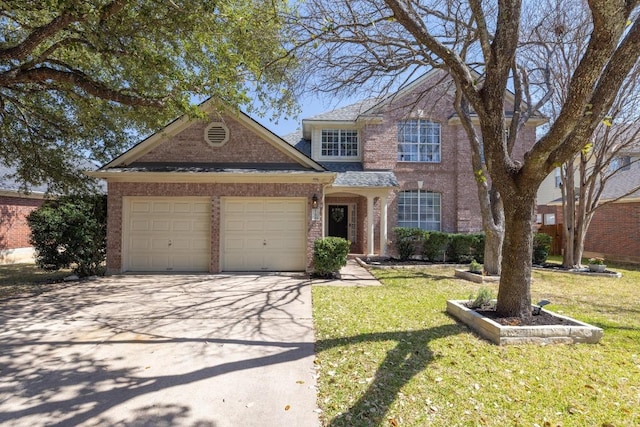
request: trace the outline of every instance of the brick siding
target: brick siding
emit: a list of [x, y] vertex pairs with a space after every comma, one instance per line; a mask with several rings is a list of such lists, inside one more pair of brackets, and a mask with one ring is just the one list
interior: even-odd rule
[[292, 159], [256, 135], [257, 134], [244, 126], [236, 120], [230, 117], [225, 117], [224, 122], [229, 130], [229, 139], [222, 147], [214, 147], [204, 140], [204, 130], [211, 121], [197, 121], [186, 129], [162, 143], [141, 157], [136, 161], [145, 163], [150, 162], [213, 163], [292, 163]]
[[27, 222], [26, 217], [34, 210], [41, 206], [43, 200], [17, 197], [0, 196], [0, 250], [13, 249], [31, 247], [30, 239], [31, 237], [31, 231]]
[[[423, 181], [422, 190], [441, 194], [441, 230], [447, 232], [476, 232], [482, 230], [482, 221], [479, 205], [477, 187], [472, 168], [469, 141], [461, 124], [449, 124], [449, 120], [455, 113], [450, 88], [446, 83], [436, 87], [428, 87], [432, 83], [428, 81], [411, 93], [386, 106], [382, 114], [382, 123], [366, 125], [362, 131], [363, 155], [363, 166], [365, 170], [391, 169], [395, 174], [401, 187], [390, 195], [388, 201], [388, 222], [389, 238], [393, 239], [391, 231], [397, 224], [397, 195], [398, 191], [418, 190], [418, 181]], [[397, 162], [397, 126], [399, 121], [418, 118], [439, 123], [441, 131], [441, 157], [439, 163], [411, 162]], [[522, 159], [526, 150], [535, 143], [535, 127], [526, 125], [520, 131], [514, 151], [514, 158]], [[379, 233], [379, 213], [376, 217], [376, 232]], [[375, 207], [379, 212], [379, 203]]]
[[585, 256], [604, 256], [604, 259], [634, 262], [640, 262], [640, 201], [630, 203], [615, 203], [602, 206], [596, 210], [585, 239]]

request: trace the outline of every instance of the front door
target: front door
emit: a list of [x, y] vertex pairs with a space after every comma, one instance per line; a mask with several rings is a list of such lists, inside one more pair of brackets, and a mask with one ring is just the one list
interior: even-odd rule
[[327, 208], [329, 209], [328, 222], [328, 235], [334, 237], [340, 237], [348, 240], [348, 205], [331, 205]]

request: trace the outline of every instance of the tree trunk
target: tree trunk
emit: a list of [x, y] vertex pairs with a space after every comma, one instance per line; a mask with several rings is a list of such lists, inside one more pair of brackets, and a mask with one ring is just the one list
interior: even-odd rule
[[530, 288], [532, 261], [532, 251], [533, 235], [532, 224], [535, 207], [535, 191], [530, 194], [522, 194], [512, 193], [506, 198], [503, 193], [505, 220], [505, 234], [502, 259], [502, 268], [498, 295], [497, 312], [500, 316], [509, 317], [517, 317], [526, 321], [532, 314]]
[[[489, 191], [490, 209], [482, 209], [485, 235], [484, 258], [483, 266], [485, 274], [498, 276], [501, 274], [502, 252], [504, 237], [504, 216], [502, 200], [496, 189], [493, 188]], [[480, 201], [482, 204], [483, 200], [481, 197]]]

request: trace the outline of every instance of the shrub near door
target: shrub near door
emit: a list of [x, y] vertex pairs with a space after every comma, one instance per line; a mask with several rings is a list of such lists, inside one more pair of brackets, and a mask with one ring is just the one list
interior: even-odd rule
[[344, 238], [336, 237], [325, 237], [314, 242], [314, 272], [318, 275], [325, 277], [335, 275], [340, 269], [346, 265], [348, 252], [350, 247], [350, 242]]

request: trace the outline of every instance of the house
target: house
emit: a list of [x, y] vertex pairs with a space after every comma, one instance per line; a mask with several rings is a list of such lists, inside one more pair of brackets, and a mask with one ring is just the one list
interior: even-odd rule
[[[640, 263], [640, 145], [636, 144], [620, 152], [609, 167], [613, 170], [621, 169], [607, 181], [600, 200], [600, 206], [596, 209], [584, 242], [584, 257], [598, 256], [613, 261]], [[556, 246], [561, 248], [563, 216], [561, 186], [558, 170], [544, 181], [538, 192], [537, 220], [543, 231], [553, 235], [560, 243]]]
[[34, 262], [34, 249], [30, 242], [31, 233], [26, 217], [42, 204], [47, 190], [45, 186], [36, 186], [28, 193], [22, 192], [18, 182], [10, 177], [14, 171], [10, 168], [0, 166], [0, 264]]
[[[90, 175], [108, 180], [108, 228], [107, 269], [110, 273], [128, 271], [249, 271], [308, 270], [312, 269], [313, 241], [323, 236], [340, 236], [351, 240], [351, 253], [378, 255], [393, 253], [390, 232], [395, 226], [408, 226], [450, 232], [472, 232], [481, 230], [481, 220], [467, 137], [454, 111], [452, 88], [440, 71], [432, 71], [393, 95], [381, 100], [368, 100], [303, 120], [301, 132], [282, 139], [242, 113], [216, 113], [212, 100], [202, 104], [207, 120], [190, 120], [183, 116]], [[520, 157], [535, 138], [535, 124], [524, 128], [515, 154]]]

